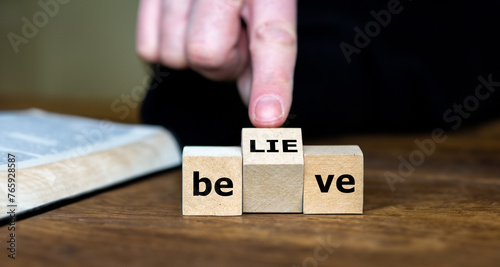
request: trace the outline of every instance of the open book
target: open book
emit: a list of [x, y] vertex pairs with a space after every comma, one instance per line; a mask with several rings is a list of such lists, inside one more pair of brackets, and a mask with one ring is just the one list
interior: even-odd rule
[[138, 177], [181, 165], [181, 151], [173, 135], [162, 127], [141, 125], [132, 125], [52, 113], [34, 109], [22, 111], [0, 111], [0, 182], [0, 220], [9, 216], [8, 212], [13, 209], [19, 214], [63, 199], [74, 197]]

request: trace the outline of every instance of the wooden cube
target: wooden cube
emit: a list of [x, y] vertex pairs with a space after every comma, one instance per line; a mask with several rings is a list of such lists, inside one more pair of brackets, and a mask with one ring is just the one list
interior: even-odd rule
[[304, 166], [301, 129], [295, 128], [282, 128], [274, 129], [258, 128], [243, 128], [242, 133], [243, 175], [243, 212], [260, 213], [302, 213], [303, 189], [303, 178]]
[[183, 151], [182, 190], [182, 211], [183, 215], [204, 215], [221, 216], [242, 215], [242, 156], [240, 147], [185, 147]]
[[361, 149], [357, 146], [304, 146], [304, 214], [363, 214], [363, 187], [364, 183], [363, 174], [363, 155]]

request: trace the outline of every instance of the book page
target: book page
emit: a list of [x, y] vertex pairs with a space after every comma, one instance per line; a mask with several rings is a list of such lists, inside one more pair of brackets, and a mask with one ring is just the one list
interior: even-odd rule
[[[71, 158], [75, 158], [108, 149], [121, 146], [144, 139], [160, 131], [167, 131], [161, 127], [155, 126], [122, 124], [113, 122], [47, 112], [35, 109], [20, 111], [8, 111], [0, 112], [0, 171], [7, 170], [8, 153], [15, 155], [18, 168], [27, 168]], [[175, 146], [169, 149], [178, 151], [171, 151], [174, 163], [180, 164], [180, 149]], [[175, 139], [169, 134], [175, 143]]]

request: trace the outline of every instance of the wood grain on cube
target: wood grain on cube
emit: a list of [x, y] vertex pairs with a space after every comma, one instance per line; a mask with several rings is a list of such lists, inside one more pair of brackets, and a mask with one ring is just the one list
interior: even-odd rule
[[295, 128], [281, 128], [277, 129], [253, 128], [243, 128], [242, 133], [243, 175], [243, 212], [260, 213], [302, 213], [303, 187], [303, 176], [304, 166], [301, 129]]
[[304, 146], [304, 214], [363, 214], [363, 155], [361, 149], [357, 146]]
[[183, 151], [183, 164], [182, 207], [183, 215], [201, 215], [224, 216], [233, 216], [242, 214], [242, 156], [240, 147], [185, 147]]

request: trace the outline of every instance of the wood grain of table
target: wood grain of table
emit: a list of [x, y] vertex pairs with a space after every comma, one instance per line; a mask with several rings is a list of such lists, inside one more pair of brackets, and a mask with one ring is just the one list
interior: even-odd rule
[[8, 259], [6, 251], [7, 225], [0, 226], [1, 249], [0, 266], [497, 266], [500, 261], [500, 120], [472, 128], [446, 132], [447, 141], [436, 145], [435, 152], [425, 158], [404, 181], [394, 184], [394, 192], [390, 188], [384, 175], [388, 171], [398, 175], [399, 156], [406, 158], [413, 152], [419, 150], [414, 141], [430, 138], [430, 131], [413, 134], [388, 134], [339, 136], [316, 140], [305, 140], [304, 144], [358, 144], [363, 151], [365, 159], [364, 215], [245, 214], [240, 217], [187, 217], [181, 215], [181, 169], [177, 168], [138, 179], [134, 181], [44, 209], [40, 212], [17, 222], [17, 259]]

